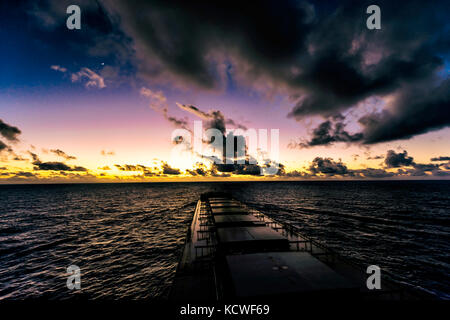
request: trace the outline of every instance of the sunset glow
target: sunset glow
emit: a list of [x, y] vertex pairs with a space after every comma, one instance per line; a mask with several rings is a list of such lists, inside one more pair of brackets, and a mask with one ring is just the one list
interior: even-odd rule
[[[84, 19], [80, 30], [67, 30], [64, 0], [28, 10], [20, 5], [7, 5], [2, 14], [3, 26], [0, 33], [5, 42], [1, 53], [0, 104], [1, 133], [0, 140], [0, 183], [171, 181], [329, 179], [446, 179], [450, 176], [449, 81], [449, 52], [438, 45], [445, 36], [445, 28], [428, 29], [418, 34], [416, 39], [402, 38], [399, 46], [393, 39], [399, 38], [398, 18], [387, 15], [380, 31], [344, 27], [332, 19], [345, 18], [356, 25], [366, 17], [355, 10], [339, 11], [331, 6], [300, 6], [293, 8], [292, 14], [303, 18], [286, 17], [286, 25], [267, 26], [257, 16], [252, 22], [258, 32], [256, 36], [243, 18], [230, 12], [218, 13], [214, 23], [193, 12], [183, 14], [161, 4], [142, 8], [105, 1], [100, 4], [91, 2], [82, 9]], [[170, 136], [175, 129], [193, 130], [194, 121], [202, 121], [204, 127], [222, 129], [279, 129], [279, 173], [270, 177], [245, 166], [225, 170], [190, 149], [183, 157], [170, 156], [175, 145]], [[128, 19], [137, 9], [155, 13], [134, 24]], [[424, 18], [448, 24], [445, 15], [432, 9]], [[231, 30], [233, 23], [242, 23], [241, 35], [236, 37]], [[325, 33], [319, 22], [324, 20], [335, 27]], [[402, 29], [414, 29], [414, 21], [401, 21]], [[330, 36], [333, 31], [341, 36], [339, 47]], [[198, 25], [185, 26], [182, 21], [194, 21]], [[404, 52], [396, 51], [397, 46], [411, 48]], [[178, 17], [180, 23], [166, 27]], [[153, 31], [158, 34], [157, 40], [150, 37]]]

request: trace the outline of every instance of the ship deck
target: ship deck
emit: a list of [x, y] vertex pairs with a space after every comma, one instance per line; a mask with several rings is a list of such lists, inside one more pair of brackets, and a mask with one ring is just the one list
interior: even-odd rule
[[368, 275], [365, 270], [327, 248], [301, 234], [292, 226], [275, 220], [229, 197], [211, 194], [204, 196], [198, 201], [177, 270], [170, 295], [171, 301], [214, 302], [232, 299], [259, 299], [267, 297], [274, 299], [285, 299], [301, 297], [320, 298], [329, 297], [343, 299], [377, 299], [394, 300], [423, 298], [420, 294], [402, 287], [387, 279], [382, 278], [382, 290], [368, 290], [366, 284]]

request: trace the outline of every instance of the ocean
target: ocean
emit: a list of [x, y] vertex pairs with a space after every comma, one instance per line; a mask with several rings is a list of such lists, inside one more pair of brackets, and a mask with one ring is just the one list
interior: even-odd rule
[[[364, 267], [374, 264], [395, 281], [419, 288], [443, 299], [450, 299], [450, 181], [317, 181], [271, 182], [86, 184], [42, 185], [0, 185], [0, 299], [15, 299], [38, 298], [54, 300], [71, 299], [89, 299], [166, 300], [195, 205], [201, 193], [209, 191], [228, 191], [237, 199], [275, 218], [291, 223], [304, 234], [326, 245]], [[79, 266], [81, 274], [81, 290], [68, 290], [66, 268], [71, 265]]]

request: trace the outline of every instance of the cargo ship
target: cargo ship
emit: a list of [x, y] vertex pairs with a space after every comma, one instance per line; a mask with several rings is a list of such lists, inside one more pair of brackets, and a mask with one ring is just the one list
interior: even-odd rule
[[229, 301], [261, 301], [282, 302], [304, 300], [328, 299], [353, 301], [378, 300], [419, 300], [432, 298], [418, 290], [393, 282], [381, 272], [381, 288], [369, 288], [367, 281], [370, 276], [364, 266], [357, 265], [328, 248], [298, 232], [295, 227], [277, 220], [258, 211], [233, 198], [229, 194], [215, 192], [203, 194], [197, 202], [192, 222], [189, 228], [169, 297], [172, 302], [209, 303]]

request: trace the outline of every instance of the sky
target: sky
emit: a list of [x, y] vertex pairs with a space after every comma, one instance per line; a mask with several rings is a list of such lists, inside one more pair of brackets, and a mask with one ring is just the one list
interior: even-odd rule
[[[450, 23], [447, 16], [450, 5], [448, 1], [436, 1], [432, 3], [379, 1], [381, 29], [368, 29], [366, 8], [373, 3], [364, 1], [264, 1], [244, 3], [240, 1], [53, 1], [4, 1], [0, 6], [0, 35], [2, 42], [0, 53], [0, 183], [180, 181], [288, 180], [303, 179], [450, 179]], [[81, 29], [68, 30], [66, 8], [75, 4], [81, 8]], [[233, 147], [226, 144], [238, 141], [243, 134], [246, 144]], [[195, 122], [203, 127], [201, 135], [196, 135]], [[271, 132], [278, 132], [278, 138], [271, 137]], [[233, 130], [238, 140], [231, 139]], [[251, 138], [256, 133], [256, 144]]]

